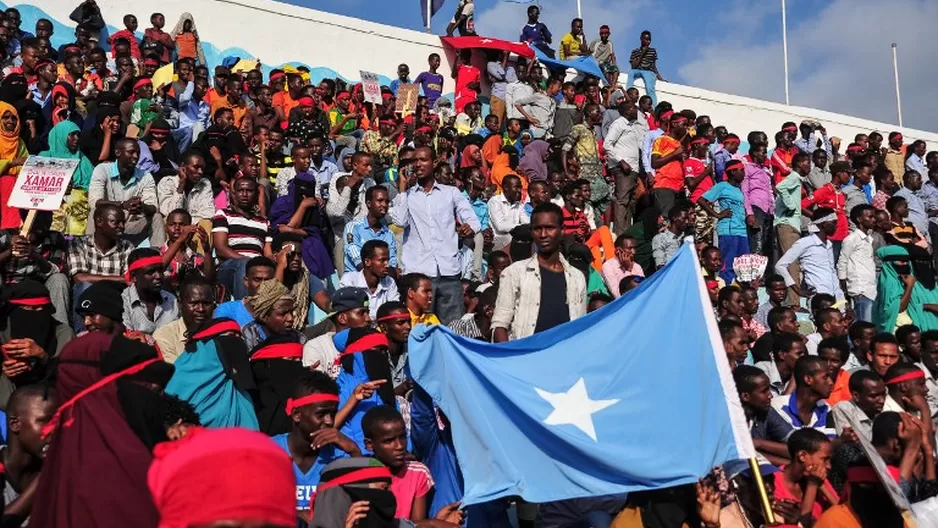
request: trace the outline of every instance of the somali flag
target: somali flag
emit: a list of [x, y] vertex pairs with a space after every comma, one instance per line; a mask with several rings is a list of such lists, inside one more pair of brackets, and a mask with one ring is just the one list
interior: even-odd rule
[[454, 442], [465, 483], [464, 505], [517, 495], [533, 503], [663, 488], [695, 482], [718, 464], [756, 456], [693, 247], [685, 244], [671, 262], [627, 295], [593, 313], [535, 336], [504, 344], [492, 344], [459, 337], [443, 326], [419, 326], [410, 334], [409, 364], [413, 377], [429, 393], [451, 423]]

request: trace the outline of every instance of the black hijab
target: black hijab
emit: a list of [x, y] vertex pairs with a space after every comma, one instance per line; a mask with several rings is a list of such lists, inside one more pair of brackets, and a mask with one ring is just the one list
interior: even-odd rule
[[254, 399], [255, 409], [261, 431], [272, 436], [292, 431], [292, 419], [286, 412], [287, 399], [292, 398], [295, 383], [309, 369], [302, 365], [302, 347], [297, 333], [291, 332], [286, 334], [272, 335], [251, 352], [251, 366], [257, 388]]

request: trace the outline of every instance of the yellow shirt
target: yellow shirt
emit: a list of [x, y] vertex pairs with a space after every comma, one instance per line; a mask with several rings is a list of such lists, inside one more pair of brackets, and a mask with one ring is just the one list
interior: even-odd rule
[[[578, 38], [573, 36], [572, 33], [568, 33], [562, 37], [561, 44], [559, 50], [559, 57], [561, 60], [565, 60], [578, 57], [581, 49], [581, 40]], [[569, 48], [569, 54], [566, 53], [565, 48]]]
[[186, 326], [181, 318], [161, 327], [154, 332], [153, 337], [163, 355], [163, 359], [168, 363], [174, 363], [184, 350], [187, 341], [186, 332]]
[[433, 325], [438, 325], [441, 323], [435, 314], [430, 313], [426, 313], [418, 316], [418, 315], [411, 311], [410, 312], [412, 324], [412, 327], [414, 327], [418, 324]]

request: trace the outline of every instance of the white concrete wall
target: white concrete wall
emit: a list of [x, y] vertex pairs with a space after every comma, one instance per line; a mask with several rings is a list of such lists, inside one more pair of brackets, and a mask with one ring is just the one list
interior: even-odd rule
[[[434, 51], [445, 57], [440, 72], [446, 79], [444, 93], [451, 93], [454, 89], [448, 64], [452, 57], [445, 54], [437, 36], [294, 6], [269, 0], [162, 0], [159, 4], [137, 0], [97, 0], [105, 19], [112, 26], [119, 26], [124, 14], [133, 13], [138, 17], [141, 33], [149, 24], [149, 15], [157, 9], [167, 17], [166, 32], [171, 30], [181, 12], [189, 12], [194, 16], [200, 36], [206, 44], [207, 60], [213, 65], [228, 55], [260, 58], [267, 67], [275, 67], [287, 62], [308, 65], [315, 79], [336, 74], [351, 80], [359, 79], [359, 70], [373, 71], [390, 79], [396, 76], [396, 66], [403, 62], [409, 65], [413, 76], [425, 69], [427, 56]], [[670, 83], [658, 83], [658, 99], [672, 102], [676, 109], [690, 108], [700, 114], [709, 114], [715, 124], [721, 124], [743, 137], [751, 130], [761, 130], [772, 136], [785, 121], [799, 122], [807, 118], [819, 120], [826, 126], [829, 135], [842, 137], [842, 151], [857, 133], [901, 131], [908, 142], [917, 139], [926, 140], [930, 149], [938, 149], [938, 134], [808, 108], [791, 106], [731, 95]], [[57, 31], [53, 43], [57, 45], [72, 39], [68, 16], [79, 0], [43, 0], [20, 6], [24, 19], [23, 27], [31, 30], [37, 18], [44, 15], [54, 19]]]

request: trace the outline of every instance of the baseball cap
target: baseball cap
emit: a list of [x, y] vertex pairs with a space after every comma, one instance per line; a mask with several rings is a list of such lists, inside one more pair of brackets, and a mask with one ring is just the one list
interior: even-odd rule
[[331, 299], [332, 310], [327, 317], [332, 317], [338, 314], [355, 309], [361, 308], [365, 308], [369, 306], [369, 298], [368, 293], [364, 288], [354, 287], [345, 287], [337, 290], [332, 294]]
[[122, 321], [123, 311], [123, 304], [121, 295], [123, 287], [118, 283], [107, 281], [101, 281], [93, 284], [89, 287], [79, 296], [77, 305], [75, 311], [80, 314], [94, 314], [103, 315], [115, 321]]

